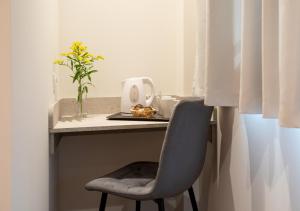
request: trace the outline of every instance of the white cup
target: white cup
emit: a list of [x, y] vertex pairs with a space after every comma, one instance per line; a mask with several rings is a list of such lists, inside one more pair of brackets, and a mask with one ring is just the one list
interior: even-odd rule
[[166, 118], [170, 118], [175, 108], [179, 101], [175, 98], [171, 96], [161, 96], [159, 100], [159, 109], [158, 113], [164, 117]]

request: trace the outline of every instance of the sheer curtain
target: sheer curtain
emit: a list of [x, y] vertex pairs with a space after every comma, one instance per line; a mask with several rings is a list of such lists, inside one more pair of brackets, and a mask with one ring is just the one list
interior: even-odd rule
[[278, 118], [281, 126], [288, 127], [300, 127], [300, 11], [300, 1], [292, 0], [231, 0], [227, 1], [213, 0], [198, 0], [198, 49], [194, 85], [194, 94], [204, 96], [207, 105], [238, 107], [241, 113], [255, 114], [262, 113], [265, 118]]

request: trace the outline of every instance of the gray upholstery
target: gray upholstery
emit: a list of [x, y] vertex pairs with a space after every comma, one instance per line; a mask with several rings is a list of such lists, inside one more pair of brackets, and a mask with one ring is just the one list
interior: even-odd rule
[[158, 164], [157, 162], [135, 162], [102, 177], [94, 180], [90, 182], [86, 185], [86, 189], [90, 190], [99, 191], [116, 195], [128, 198], [136, 199], [140, 199], [140, 195], [142, 198], [150, 193], [154, 186], [154, 181], [157, 174]]
[[208, 135], [208, 129], [213, 108], [204, 105], [203, 101], [197, 100], [195, 101], [181, 101], [176, 107], [167, 129], [159, 163], [149, 162], [138, 162], [130, 164], [118, 170], [90, 182], [86, 185], [86, 189], [92, 191], [98, 191], [137, 200], [149, 200], [173, 196], [183, 192], [192, 186], [194, 182], [200, 174], [204, 163], [206, 151], [206, 146]]

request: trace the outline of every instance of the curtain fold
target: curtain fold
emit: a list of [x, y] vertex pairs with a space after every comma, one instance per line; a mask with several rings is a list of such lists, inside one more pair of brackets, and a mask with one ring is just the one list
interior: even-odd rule
[[262, 3], [262, 93], [263, 91], [262, 100], [262, 112], [264, 117], [269, 118], [273, 118], [277, 117], [279, 110], [279, 54], [279, 21], [278, 0], [263, 0]]
[[300, 93], [299, 95], [300, 85], [299, 81], [300, 77], [300, 11], [300, 1], [294, 0], [279, 0], [279, 64], [280, 92], [279, 117], [280, 121], [283, 126], [292, 127], [300, 127]]
[[210, 105], [235, 106], [238, 105], [239, 88], [240, 62], [240, 36], [237, 32], [239, 29], [239, 22], [235, 22], [235, 20], [240, 18], [235, 9], [235, 5], [236, 1], [232, 0], [227, 1], [211, 0], [206, 0], [206, 7], [207, 20], [206, 31], [206, 42], [204, 51], [206, 56], [205, 61], [205, 68], [204, 92], [206, 103]]
[[261, 0], [244, 0], [242, 3], [242, 21], [241, 40], [242, 44], [241, 55], [241, 73], [240, 82], [239, 105], [239, 109], [241, 113], [261, 113], [262, 109], [262, 81], [261, 42]]
[[[196, 66], [195, 79], [194, 86], [195, 94], [204, 95], [206, 104], [217, 106], [229, 106], [238, 107], [241, 113], [256, 114], [261, 113], [266, 118], [278, 118], [282, 127], [300, 127], [300, 11], [300, 1], [292, 0], [230, 0], [226, 1], [214, 0], [198, 0], [199, 8], [205, 4], [205, 9], [199, 9], [203, 13], [199, 15], [198, 50], [198, 61], [200, 65]], [[197, 87], [201, 87], [197, 92]]]

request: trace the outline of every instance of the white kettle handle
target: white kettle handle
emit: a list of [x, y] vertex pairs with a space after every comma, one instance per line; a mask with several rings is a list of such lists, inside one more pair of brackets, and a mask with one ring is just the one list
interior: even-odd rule
[[149, 99], [146, 99], [146, 106], [150, 106], [152, 103], [154, 99], [155, 92], [153, 82], [151, 78], [147, 77], [143, 77], [142, 79], [144, 84], [148, 84], [150, 86], [151, 90], [151, 95]]

